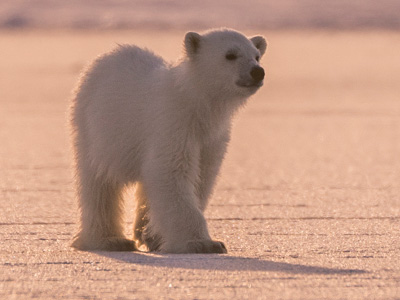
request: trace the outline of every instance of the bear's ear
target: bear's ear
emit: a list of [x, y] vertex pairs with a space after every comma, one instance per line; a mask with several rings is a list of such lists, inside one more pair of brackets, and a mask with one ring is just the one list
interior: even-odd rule
[[255, 36], [251, 38], [250, 39], [250, 40], [254, 45], [260, 52], [261, 56], [264, 55], [265, 52], [267, 48], [267, 43], [264, 37], [262, 36]]
[[200, 47], [201, 41], [202, 38], [200, 34], [193, 32], [189, 32], [185, 34], [184, 45], [187, 56], [192, 58], [193, 57], [197, 54]]

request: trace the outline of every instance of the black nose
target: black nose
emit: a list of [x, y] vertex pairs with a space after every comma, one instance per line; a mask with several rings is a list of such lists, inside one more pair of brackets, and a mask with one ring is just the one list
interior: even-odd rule
[[258, 82], [263, 80], [265, 75], [264, 69], [263, 68], [259, 66], [254, 66], [250, 73], [250, 74], [254, 80]]

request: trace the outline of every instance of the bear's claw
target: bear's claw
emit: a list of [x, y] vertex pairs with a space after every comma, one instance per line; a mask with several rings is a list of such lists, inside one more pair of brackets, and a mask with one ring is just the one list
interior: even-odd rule
[[223, 242], [208, 240], [194, 240], [188, 242], [187, 247], [188, 253], [215, 253], [226, 254], [227, 250]]

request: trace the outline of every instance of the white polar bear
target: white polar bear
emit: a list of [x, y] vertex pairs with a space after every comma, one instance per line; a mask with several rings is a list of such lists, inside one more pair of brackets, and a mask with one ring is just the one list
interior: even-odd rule
[[[171, 65], [152, 53], [134, 46], [124, 45], [97, 58], [83, 74], [72, 102], [71, 111], [78, 197], [81, 211], [81, 228], [73, 243], [73, 247], [83, 250], [134, 250], [145, 244], [149, 250], [170, 253], [227, 253], [223, 243], [211, 240], [203, 213], [212, 190], [230, 138], [231, 119], [234, 113], [263, 83], [264, 71], [258, 62], [266, 49], [266, 40], [260, 35], [249, 39], [237, 31], [226, 29], [208, 31], [202, 35], [192, 32], [187, 33], [184, 40], [185, 55], [177, 65]], [[133, 241], [125, 238], [123, 232], [123, 207], [122, 190], [130, 183], [136, 183], [135, 195], [137, 203]]]

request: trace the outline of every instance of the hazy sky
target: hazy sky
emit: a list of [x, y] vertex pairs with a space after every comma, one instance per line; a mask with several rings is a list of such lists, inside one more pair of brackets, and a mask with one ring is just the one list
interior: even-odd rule
[[317, 27], [338, 28], [383, 28], [400, 29], [400, 0], [394, 0], [290, 0], [248, 0], [244, 1], [226, 0], [132, 0], [90, 0], [86, 1], [74, 0], [63, 1], [45, 0], [1, 0], [0, 5], [0, 27], [56, 27], [79, 28], [147, 28], [206, 28], [222, 26], [233, 27], [240, 29], [249, 28], [313, 28]]

